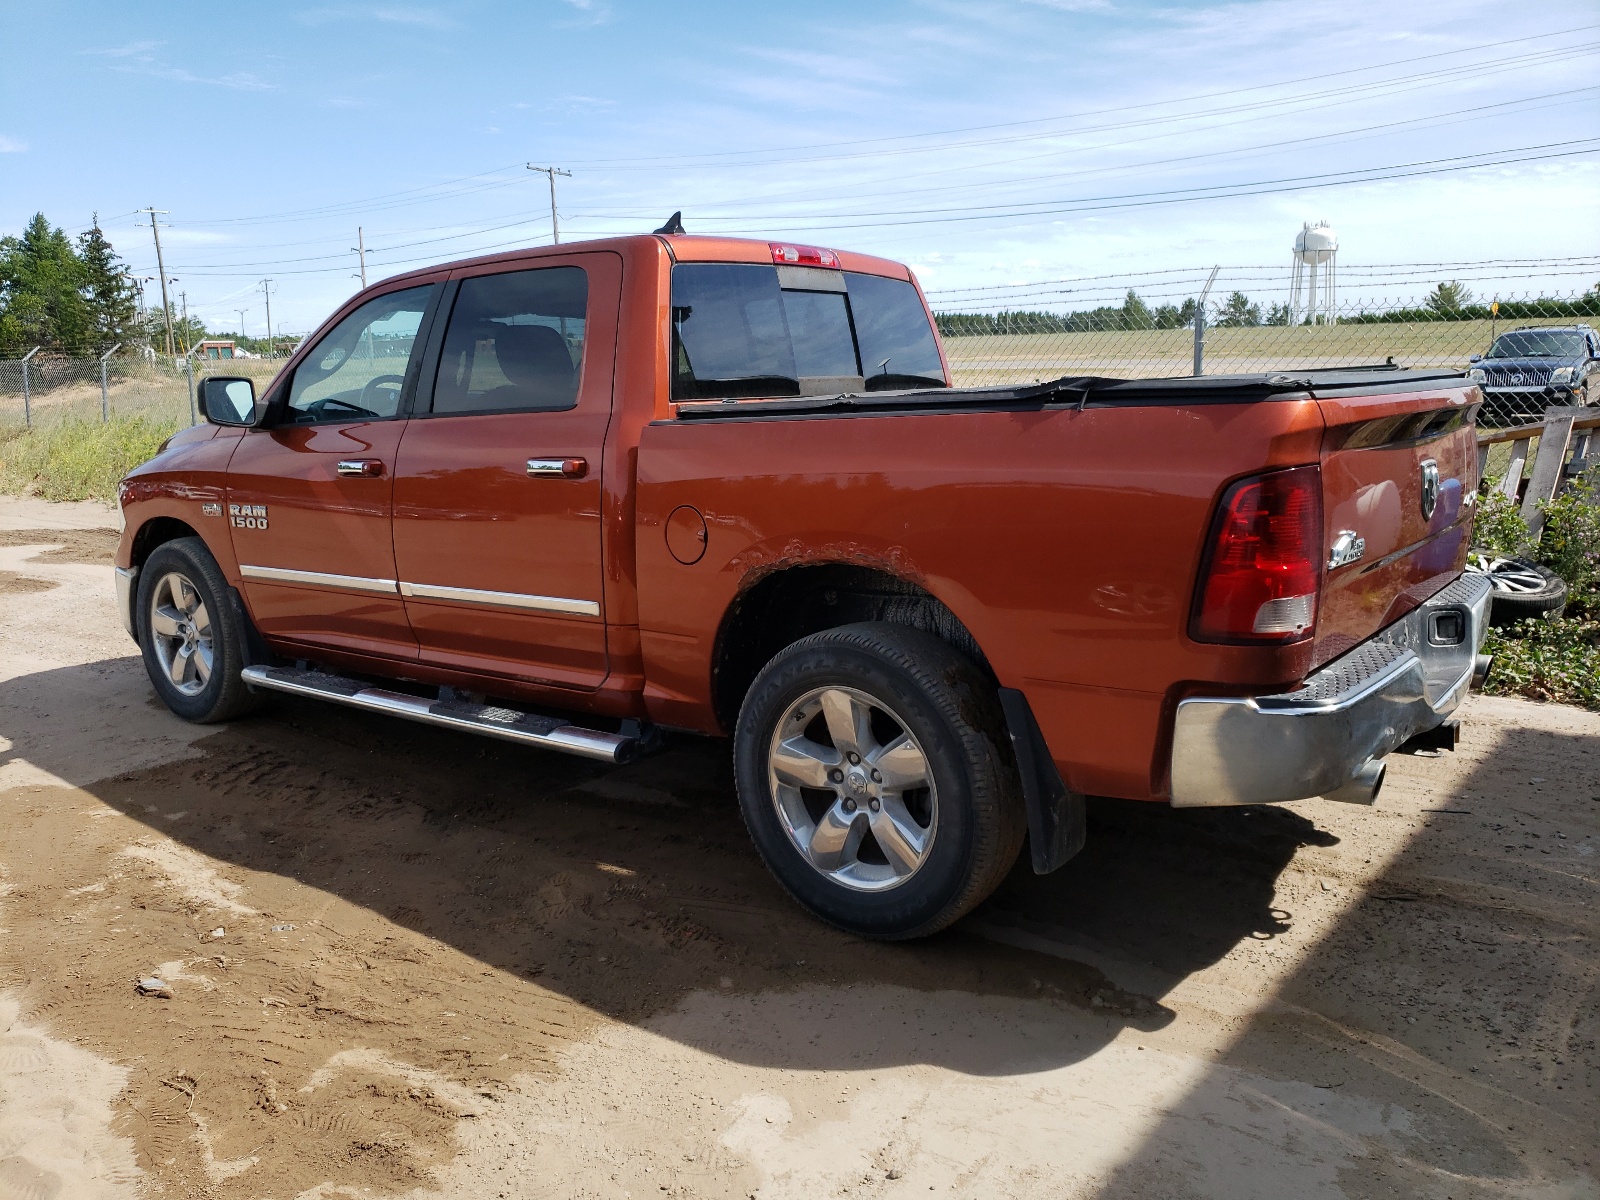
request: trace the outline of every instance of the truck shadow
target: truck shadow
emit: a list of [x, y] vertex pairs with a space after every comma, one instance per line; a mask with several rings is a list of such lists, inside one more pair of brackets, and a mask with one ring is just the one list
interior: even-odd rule
[[[1162, 994], [1247, 938], [1273, 938], [1286, 916], [1272, 906], [1276, 879], [1300, 846], [1336, 841], [1300, 815], [1282, 810], [1173, 811], [1161, 806], [1107, 800], [1092, 805], [1088, 849], [1059, 873], [1036, 878], [1023, 860], [993, 899], [947, 934], [910, 944], [867, 943], [816, 923], [790, 901], [758, 860], [737, 810], [726, 743], [680, 737], [658, 756], [620, 769], [297, 699], [274, 696], [261, 713], [201, 738], [194, 756], [96, 780], [125, 727], [129, 758], [138, 759], [139, 739], [193, 733], [154, 701], [136, 658], [45, 671], [8, 682], [5, 721], [10, 754], [84, 788], [132, 819], [222, 864], [228, 878], [248, 878], [249, 903], [288, 923], [310, 921], [306, 897], [270, 883], [287, 878], [355, 908], [354, 917], [325, 919], [348, 933], [343, 953], [372, 958], [397, 925], [599, 1013], [695, 1041], [706, 1052], [763, 1065], [818, 1069], [924, 1060], [976, 1075], [1067, 1063], [1092, 1053], [1126, 1028], [1156, 1029], [1173, 1020]], [[980, 1021], [991, 1033], [933, 1039], [885, 1037], [882, 1022], [839, 1022], [830, 1038], [792, 1038], [776, 1025], [763, 1032], [710, 1019], [671, 1020], [671, 1012], [693, 993], [728, 999], [760, 993], [871, 986], [901, 988], [872, 1002], [893, 1009], [935, 992], [972, 998], [945, 1008], [975, 1020], [988, 1001], [1044, 1001], [1025, 1038], [994, 1010]], [[89, 703], [99, 714], [95, 771], [84, 765], [84, 737], [61, 733], [60, 713]]]
[[[1600, 1162], [1593, 1115], [1596, 1087], [1592, 1053], [1600, 1027], [1595, 999], [1597, 918], [1593, 902], [1600, 840], [1600, 736], [1507, 726], [1453, 788], [1429, 792], [1413, 833], [1378, 877], [1344, 911], [1260, 1011], [1151, 1128], [1098, 1192], [1103, 1199], [1182, 1195], [1277, 1196], [1292, 1177], [1295, 1196], [1452, 1196], [1458, 1199], [1593, 1195]], [[1575, 730], [1591, 719], [1576, 713], [1565, 722]]]

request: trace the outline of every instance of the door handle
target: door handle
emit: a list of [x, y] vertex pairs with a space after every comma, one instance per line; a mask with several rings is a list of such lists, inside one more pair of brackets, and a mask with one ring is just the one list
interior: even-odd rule
[[380, 477], [383, 473], [384, 465], [381, 460], [373, 459], [351, 459], [339, 461], [337, 465], [337, 474], [341, 476], [354, 477]]
[[526, 467], [527, 474], [531, 477], [558, 477], [572, 479], [581, 479], [587, 474], [588, 465], [585, 459], [580, 457], [566, 458], [531, 458], [527, 460]]

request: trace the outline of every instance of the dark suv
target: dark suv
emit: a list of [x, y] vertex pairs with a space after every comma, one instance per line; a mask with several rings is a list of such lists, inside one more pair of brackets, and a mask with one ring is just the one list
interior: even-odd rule
[[1588, 324], [1563, 327], [1523, 328], [1498, 335], [1486, 355], [1472, 355], [1470, 376], [1484, 391], [1485, 401], [1479, 419], [1481, 425], [1501, 427], [1539, 421], [1548, 407], [1583, 405], [1600, 402], [1600, 338]]

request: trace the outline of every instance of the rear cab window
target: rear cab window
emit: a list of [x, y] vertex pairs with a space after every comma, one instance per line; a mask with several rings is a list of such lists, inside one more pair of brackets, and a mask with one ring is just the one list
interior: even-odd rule
[[931, 321], [915, 288], [909, 281], [825, 268], [755, 264], [681, 263], [672, 267], [672, 400], [797, 396], [947, 386]]

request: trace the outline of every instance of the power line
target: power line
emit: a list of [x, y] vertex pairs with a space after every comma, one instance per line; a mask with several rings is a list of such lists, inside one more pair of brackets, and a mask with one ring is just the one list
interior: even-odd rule
[[[1019, 209], [1038, 210], [1014, 213], [1020, 216], [1052, 215], [1070, 211], [1098, 211], [1077, 206], [1130, 207], [1102, 202], [1148, 200], [1155, 203], [1166, 197], [1205, 198], [1246, 188], [1264, 188], [1281, 191], [1321, 185], [1330, 186], [1416, 176], [1590, 153], [1600, 148], [1600, 138], [1591, 137], [1442, 158], [1284, 178], [1155, 191], [957, 208], [889, 210], [874, 212], [804, 214], [802, 220], [847, 220], [865, 217], [916, 217], [958, 213], [952, 220], [972, 220], [1006, 216]], [[1522, 155], [1535, 150], [1555, 150], [1576, 145], [1584, 148], [1554, 154], [1502, 159], [1480, 163], [1468, 161], [1498, 155]], [[734, 221], [771, 220], [770, 215], [746, 215], [730, 216], [701, 216], [702, 221]], [[1340, 179], [1352, 175], [1375, 176], [1371, 179]], [[930, 222], [903, 221], [878, 224], [918, 224]], [[1258, 191], [1238, 192], [1242, 195], [1264, 194]], [[1381, 172], [1404, 172], [1392, 175], [1377, 175]], [[875, 226], [844, 226], [843, 228], [862, 228]], [[1410, 172], [1409, 168], [1431, 168]]]
[[[603, 164], [612, 169], [660, 170], [676, 165], [691, 166], [707, 158], [780, 153], [941, 137], [991, 129], [1037, 125], [1245, 94], [1525, 43], [1597, 29], [1600, 25], [1587, 25], [1551, 33], [1485, 43], [1356, 68], [1166, 100], [1088, 110], [1045, 118], [894, 137], [757, 150], [723, 151], [646, 160], [591, 159], [577, 162]], [[461, 197], [516, 184], [519, 178], [489, 179], [505, 171], [515, 170], [515, 163], [487, 171], [357, 200], [341, 201], [283, 212], [189, 222], [194, 225], [228, 225], [295, 222], [365, 211], [377, 211]], [[1444, 76], [1468, 72], [1485, 73], [1524, 68], [1534, 61], [1593, 53], [1592, 48], [1557, 48], [1484, 65], [1466, 65], [1397, 80], [1382, 80], [1238, 107], [1249, 108], [1316, 99], [1343, 92], [1371, 90], [1402, 82], [1421, 87]], [[1237, 107], [1149, 119], [1155, 121], [1189, 121], [1210, 115], [1223, 115]], [[444, 191], [458, 184], [487, 179], [491, 182], [455, 191]], [[916, 148], [916, 152], [965, 148], [964, 144]], [[736, 165], [769, 167], [776, 160], [764, 160]], [[1075, 131], [1081, 133], [1115, 129], [1125, 125]], [[828, 156], [830, 161], [867, 155]], [[902, 152], [891, 150], [869, 155], [875, 157]], [[1004, 139], [973, 144], [1003, 144]]]
[[[919, 138], [950, 136], [993, 129], [1021, 127], [1168, 105], [1183, 104], [1312, 82], [1375, 70], [1514, 45], [1600, 29], [1600, 24], [1589, 24], [1554, 32], [1479, 44], [1462, 48], [1274, 82], [1137, 104], [1087, 110], [1048, 117], [957, 128], [950, 130], [827, 143], [812, 143], [774, 149], [707, 152], [703, 154], [661, 157], [651, 162], [695, 164], [706, 158], [777, 152], [782, 153], [876, 144]], [[608, 165], [638, 161], [629, 159], [579, 159], [579, 164]]]

